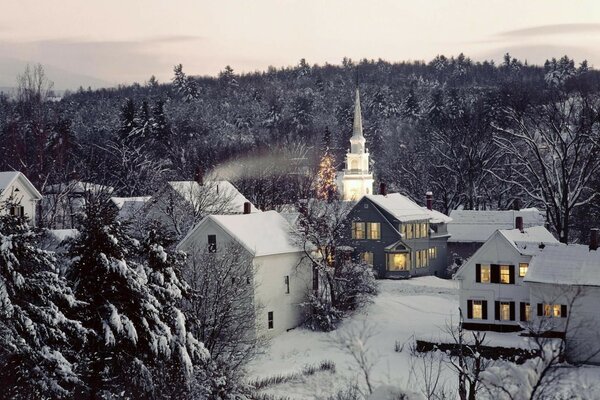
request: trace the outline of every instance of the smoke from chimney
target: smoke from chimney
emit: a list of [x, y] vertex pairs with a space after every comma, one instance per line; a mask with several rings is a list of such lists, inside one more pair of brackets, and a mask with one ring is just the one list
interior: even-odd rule
[[598, 248], [598, 235], [599, 229], [597, 228], [594, 228], [590, 229], [590, 237], [589, 250], [592, 251], [596, 251]]
[[249, 202], [244, 202], [243, 210], [243, 214], [250, 214], [251, 212], [251, 203]]
[[386, 184], [383, 182], [380, 183], [379, 194], [381, 195], [387, 196], [387, 191]]
[[515, 228], [518, 229], [522, 234], [524, 231], [523, 217], [521, 216], [517, 216], [515, 220]]
[[426, 205], [428, 210], [433, 210], [433, 194], [431, 191], [427, 191], [429, 192], [426, 192]]

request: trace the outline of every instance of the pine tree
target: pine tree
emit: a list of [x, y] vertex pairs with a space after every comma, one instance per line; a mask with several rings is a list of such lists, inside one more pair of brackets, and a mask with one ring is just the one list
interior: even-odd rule
[[[91, 332], [84, 351], [84, 359], [81, 364], [89, 390], [88, 394], [94, 398], [120, 395], [124, 397], [152, 397], [165, 388], [156, 386], [163, 381], [162, 371], [156, 368], [165, 363], [176, 365], [183, 383], [189, 380], [194, 372], [194, 363], [209, 357], [204, 347], [186, 331], [184, 314], [172, 305], [180, 294], [180, 290], [168, 268], [160, 266], [159, 262], [166, 263], [169, 259], [164, 250], [155, 244], [147, 244], [152, 267], [142, 265], [135, 253], [140, 251], [139, 243], [128, 236], [124, 226], [115, 220], [116, 212], [105, 199], [97, 197], [91, 198], [86, 207], [79, 237], [71, 244], [69, 253], [73, 260], [67, 275], [73, 285], [76, 295], [85, 305], [78, 310], [77, 316]], [[159, 299], [162, 295], [162, 301], [170, 297], [165, 309]]]
[[334, 165], [335, 161], [333, 154], [330, 151], [330, 132], [328, 128], [326, 128], [323, 139], [323, 154], [320, 161], [317, 179], [317, 198], [330, 202], [334, 201], [337, 197], [336, 174], [336, 170]]
[[70, 398], [74, 389], [81, 386], [82, 382], [74, 372], [75, 350], [78, 345], [78, 338], [84, 337], [86, 332], [78, 322], [68, 319], [63, 311], [67, 310], [76, 303], [70, 289], [59, 275], [55, 257], [52, 253], [42, 250], [38, 245], [40, 234], [32, 231], [25, 218], [1, 214], [0, 219], [0, 365], [0, 386], [2, 391], [0, 397], [13, 399]]
[[174, 67], [174, 72], [173, 85], [178, 94], [180, 94], [185, 102], [189, 102], [196, 99], [198, 96], [198, 92], [197, 87], [195, 81], [184, 73], [182, 69], [182, 64], [179, 64]]

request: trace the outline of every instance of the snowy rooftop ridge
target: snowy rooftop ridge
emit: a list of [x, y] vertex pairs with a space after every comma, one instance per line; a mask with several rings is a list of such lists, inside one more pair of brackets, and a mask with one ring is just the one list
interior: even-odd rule
[[[515, 246], [520, 253], [526, 255], [533, 255], [538, 254], [541, 250], [547, 246], [559, 245], [559, 241], [543, 226], [533, 226], [535, 227], [524, 228], [523, 233], [519, 229], [499, 230], [499, 233], [503, 236], [514, 246]], [[542, 248], [539, 246], [543, 244]]]
[[21, 179], [22, 183], [30, 190], [32, 194], [37, 200], [41, 200], [42, 196], [39, 192], [35, 187], [24, 174], [18, 171], [2, 171], [0, 174], [0, 192], [4, 191], [7, 188], [13, 184], [17, 179]]
[[544, 248], [537, 256], [533, 257], [526, 275], [523, 281], [530, 282], [590, 286], [600, 286], [600, 250], [590, 250], [588, 246], [584, 245], [570, 244], [561, 244], [556, 246], [551, 246]]
[[[185, 200], [190, 203], [193, 203], [198, 195], [206, 195], [210, 194], [214, 196], [221, 196], [229, 202], [232, 209], [240, 213], [243, 211], [244, 203], [249, 201], [233, 184], [226, 180], [211, 180], [202, 185], [195, 181], [169, 181], [168, 184]], [[251, 205], [251, 213], [261, 212], [254, 205]]]
[[119, 210], [118, 217], [120, 220], [132, 218], [138, 213], [151, 198], [151, 196], [143, 196], [141, 197], [111, 197], [111, 201], [117, 208]]
[[537, 208], [529, 208], [518, 210], [490, 211], [468, 210], [452, 210], [449, 217], [453, 220], [448, 225], [448, 231], [451, 235], [449, 242], [473, 242], [484, 243], [496, 230], [503, 229], [510, 229], [515, 227], [515, 221], [517, 216], [523, 217], [523, 221], [524, 227], [540, 226], [544, 225], [545, 219], [543, 214]]
[[44, 193], [53, 194], [60, 193], [64, 191], [70, 191], [71, 193], [78, 194], [88, 193], [95, 194], [110, 194], [114, 192], [114, 188], [110, 186], [103, 185], [90, 182], [79, 181], [71, 180], [73, 181], [47, 185], [44, 189]]
[[392, 215], [401, 222], [406, 222], [418, 220], [429, 220], [433, 223], [447, 222], [451, 220], [449, 217], [440, 212], [433, 210], [429, 210], [425, 207], [420, 206], [409, 198], [398, 193], [391, 193], [386, 195], [366, 195], [365, 197]]

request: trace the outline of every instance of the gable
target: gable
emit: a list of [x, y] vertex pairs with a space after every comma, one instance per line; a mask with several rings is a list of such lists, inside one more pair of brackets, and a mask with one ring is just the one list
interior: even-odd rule
[[209, 218], [205, 218], [176, 246], [177, 250], [183, 251], [189, 254], [196, 250], [203, 250], [208, 248], [208, 235], [216, 234], [217, 244], [217, 249], [223, 248], [223, 246], [227, 246], [228, 244], [235, 243], [239, 245], [247, 251], [249, 255], [253, 256], [255, 254], [226, 230], [213, 220]]
[[463, 279], [470, 275], [474, 278], [475, 264], [484, 263], [511, 263], [516, 258], [522, 257], [517, 249], [497, 230], [469, 259], [466, 263], [461, 266], [455, 275], [456, 279]]
[[[367, 196], [364, 196], [352, 209], [348, 214], [346, 218], [350, 221], [358, 221], [379, 222], [391, 229], [394, 234], [401, 235], [398, 231], [397, 222], [394, 217], [371, 201]], [[365, 204], [369, 206], [365, 208]], [[351, 230], [351, 225], [349, 227]]]
[[4, 200], [8, 199], [12, 193], [19, 199], [25, 196], [32, 200], [41, 200], [42, 196], [40, 193], [24, 174], [17, 171], [12, 171], [10, 172], [0, 172], [0, 192], [1, 190], [0, 198]]

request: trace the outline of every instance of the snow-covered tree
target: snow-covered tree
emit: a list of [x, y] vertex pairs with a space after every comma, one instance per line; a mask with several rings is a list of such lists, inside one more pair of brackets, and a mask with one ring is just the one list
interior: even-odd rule
[[182, 98], [184, 102], [189, 102], [194, 100], [198, 98], [198, 90], [195, 81], [184, 73], [182, 68], [182, 64], [179, 64], [174, 67], [174, 73], [173, 84], [174, 88], [177, 92]]
[[330, 202], [336, 199], [337, 195], [336, 177], [335, 160], [333, 155], [330, 151], [331, 134], [328, 128], [326, 128], [323, 139], [323, 149], [318, 171], [317, 174], [317, 198]]
[[[180, 381], [179, 390], [184, 391], [188, 389], [194, 375], [194, 366], [209, 357], [207, 350], [187, 331], [184, 314], [175, 305], [181, 295], [182, 286], [171, 268], [169, 256], [150, 234], [145, 244], [148, 260], [146, 265], [136, 261], [136, 252], [140, 251], [140, 244], [128, 236], [124, 226], [115, 221], [116, 212], [103, 197], [90, 198], [86, 205], [84, 218], [81, 223], [80, 234], [70, 245], [71, 264], [67, 274], [76, 296], [83, 304], [76, 312], [77, 319], [90, 331], [82, 353], [79, 369], [87, 385], [86, 394], [94, 397], [152, 397], [166, 389], [158, 386], [167, 376], [179, 376]], [[169, 367], [166, 371], [159, 367]]]
[[[14, 399], [71, 398], [74, 390], [83, 386], [75, 370], [76, 350], [81, 340], [86, 334], [86, 329], [65, 315], [77, 303], [70, 289], [60, 276], [54, 255], [41, 249], [38, 244], [40, 233], [32, 231], [24, 217], [5, 215], [0, 215], [0, 365], [0, 377], [1, 397]], [[0, 206], [0, 214], [9, 205]]]

